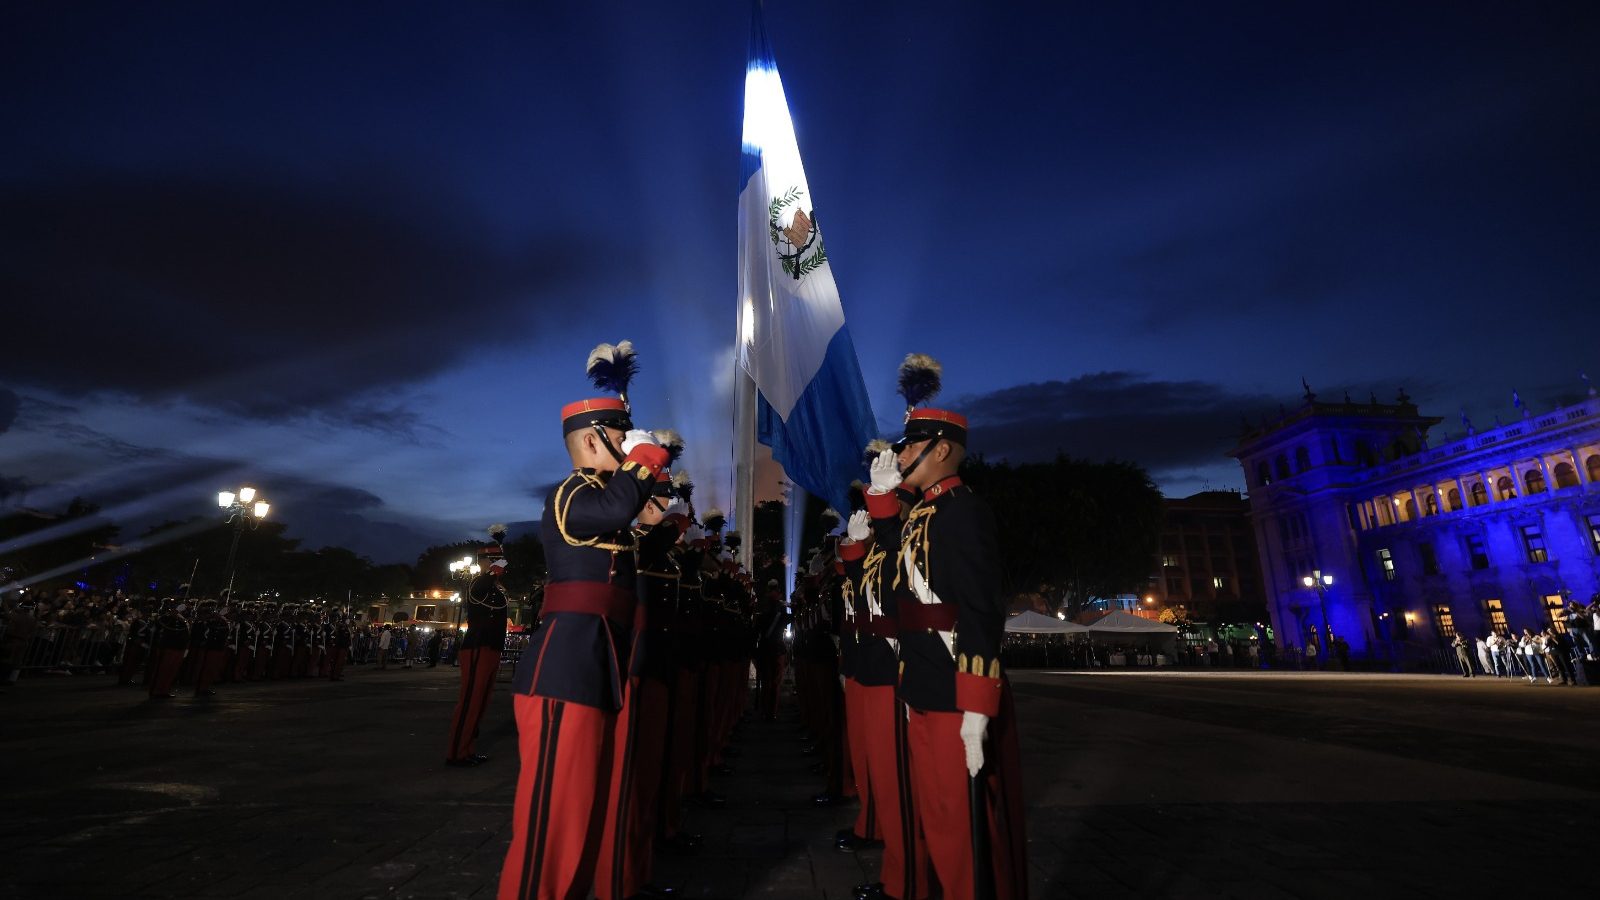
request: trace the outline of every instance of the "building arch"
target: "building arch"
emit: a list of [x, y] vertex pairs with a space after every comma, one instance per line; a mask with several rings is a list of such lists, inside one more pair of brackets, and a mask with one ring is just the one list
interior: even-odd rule
[[1589, 480], [1592, 483], [1600, 481], [1600, 454], [1592, 454], [1585, 460], [1585, 465]]
[[1405, 521], [1416, 521], [1419, 517], [1419, 508], [1414, 496], [1407, 499], [1404, 504], [1405, 516]]
[[1530, 468], [1523, 476], [1527, 496], [1546, 492], [1546, 485], [1541, 471], [1537, 468]]
[[1447, 506], [1450, 511], [1459, 511], [1462, 507], [1462, 497], [1459, 489], [1455, 488], [1451, 488], [1448, 492], [1447, 497]]
[[1438, 504], [1436, 496], [1432, 491], [1424, 495], [1424, 508], [1426, 516], [1435, 516], [1439, 514]]
[[1482, 481], [1478, 481], [1473, 483], [1470, 489], [1471, 506], [1482, 506], [1488, 503], [1487, 491]]
[[1307, 471], [1311, 466], [1309, 450], [1305, 446], [1301, 446], [1295, 449], [1295, 469], [1297, 474]]
[[1496, 483], [1498, 496], [1501, 501], [1506, 500], [1513, 499], [1517, 496], [1515, 483], [1510, 476], [1501, 476]]
[[1552, 471], [1556, 489], [1579, 486], [1579, 480], [1575, 468], [1567, 462], [1561, 462], [1556, 464]]
[[1284, 479], [1290, 477], [1290, 471], [1288, 461], [1286, 454], [1281, 453], [1275, 458], [1274, 465], [1274, 474], [1279, 479]]

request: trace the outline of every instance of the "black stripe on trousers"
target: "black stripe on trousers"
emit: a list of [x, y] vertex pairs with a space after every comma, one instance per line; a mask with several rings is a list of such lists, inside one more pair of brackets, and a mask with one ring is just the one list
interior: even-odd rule
[[468, 650], [468, 666], [462, 671], [466, 682], [465, 689], [462, 693], [462, 707], [457, 716], [451, 748], [451, 755], [454, 760], [461, 744], [461, 737], [465, 726], [465, 722], [470, 713], [475, 685], [474, 679], [477, 662], [477, 654], [475, 650]]
[[916, 871], [915, 867], [916, 825], [913, 803], [908, 747], [908, 721], [909, 707], [895, 699], [893, 706], [895, 724], [895, 752], [897, 772], [897, 784], [901, 807], [902, 850], [904, 879], [900, 896], [906, 900], [913, 900], [916, 896]]
[[613, 837], [612, 894], [614, 898], [623, 897], [623, 871], [627, 848], [627, 819], [632, 806], [633, 761], [639, 696], [639, 692], [635, 690], [632, 697], [628, 698], [628, 719], [626, 725], [626, 743], [623, 754], [623, 771], [619, 782], [619, 795], [617, 799], [617, 820]]
[[541, 726], [542, 745], [535, 776], [534, 795], [530, 803], [530, 820], [524, 853], [523, 880], [518, 896], [529, 897], [537, 886], [542, 872], [544, 838], [549, 819], [551, 801], [549, 789], [553, 778], [559, 738], [560, 724], [565, 705], [547, 698], [543, 703]]

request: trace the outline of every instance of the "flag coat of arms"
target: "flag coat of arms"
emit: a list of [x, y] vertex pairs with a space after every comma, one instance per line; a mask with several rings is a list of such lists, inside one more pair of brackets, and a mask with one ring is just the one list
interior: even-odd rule
[[784, 91], [758, 8], [754, 11], [750, 52], [745, 81], [739, 233], [740, 292], [738, 358], [757, 388], [757, 438], [769, 447], [789, 478], [809, 493], [829, 499], [835, 509], [848, 509], [849, 482], [861, 476], [861, 449], [875, 436], [876, 426], [824, 242], [819, 206], [806, 179]]

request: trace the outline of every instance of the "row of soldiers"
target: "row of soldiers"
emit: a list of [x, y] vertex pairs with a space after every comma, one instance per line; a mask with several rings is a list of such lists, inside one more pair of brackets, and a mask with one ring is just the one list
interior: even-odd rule
[[[570, 403], [561, 412], [564, 441], [574, 469], [546, 498], [539, 531], [549, 574], [541, 620], [513, 676], [520, 759], [512, 835], [498, 890], [499, 900], [596, 895], [600, 900], [657, 895], [648, 880], [656, 840], [692, 844], [679, 818], [684, 800], [718, 804], [707, 784], [744, 705], [752, 650], [759, 655], [763, 714], [774, 713], [785, 617], [770, 590], [753, 617], [752, 584], [714, 533], [702, 529], [670, 468], [682, 450], [681, 438], [635, 429], [626, 392], [636, 364], [631, 344], [595, 348], [587, 374], [608, 395]], [[880, 881], [858, 886], [857, 897], [1027, 897], [1016, 717], [998, 659], [1005, 618], [994, 517], [957, 474], [966, 449], [966, 419], [954, 412], [916, 407], [939, 390], [938, 363], [913, 355], [900, 370], [908, 409], [904, 435], [874, 456], [844, 538], [813, 569], [798, 600], [801, 654], [797, 679], [809, 723], [839, 749], [823, 762], [831, 782], [819, 804], [853, 793], [869, 798], [849, 833], [838, 836], [845, 850], [880, 838], [886, 847]]]
[[192, 686], [196, 697], [216, 694], [215, 685], [223, 683], [313, 677], [342, 680], [356, 628], [345, 613], [297, 603], [247, 602], [231, 607], [209, 598], [193, 601], [170, 598], [137, 607], [129, 623], [128, 637], [119, 674], [119, 684], [131, 686], [137, 679], [148, 688], [151, 699], [174, 698], [177, 685]]
[[856, 898], [1027, 897], [1027, 882], [1018, 738], [1010, 688], [998, 663], [1006, 613], [1000, 591], [998, 538], [991, 511], [958, 476], [968, 437], [964, 415], [920, 406], [939, 389], [941, 371], [933, 359], [912, 354], [901, 367], [899, 387], [908, 404], [904, 434], [893, 444], [876, 440], [866, 447], [864, 462], [872, 480], [851, 486], [852, 511], [843, 536], [827, 538], [812, 558], [796, 594], [794, 657], [796, 687], [803, 720], [817, 741], [827, 788], [815, 798], [818, 805], [858, 796], [862, 802], [852, 826], [834, 835], [839, 850], [884, 847], [879, 880], [856, 887]]

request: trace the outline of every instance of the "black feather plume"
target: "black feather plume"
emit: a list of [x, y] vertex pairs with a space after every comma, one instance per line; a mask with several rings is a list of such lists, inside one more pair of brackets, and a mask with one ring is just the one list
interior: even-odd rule
[[587, 371], [588, 377], [598, 389], [625, 397], [632, 379], [637, 372], [637, 359], [630, 341], [623, 341], [616, 345], [600, 344], [589, 356]]
[[942, 367], [935, 359], [923, 354], [908, 354], [899, 369], [898, 392], [906, 401], [908, 407], [914, 407], [931, 399], [940, 391], [942, 384]]

